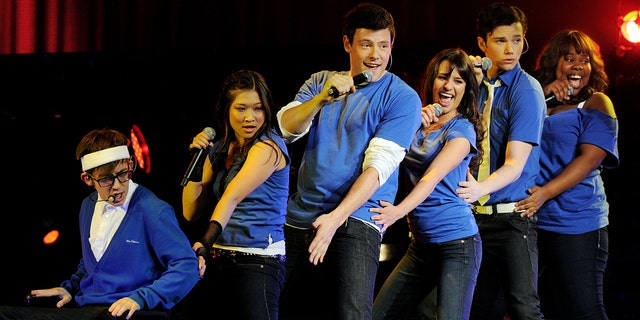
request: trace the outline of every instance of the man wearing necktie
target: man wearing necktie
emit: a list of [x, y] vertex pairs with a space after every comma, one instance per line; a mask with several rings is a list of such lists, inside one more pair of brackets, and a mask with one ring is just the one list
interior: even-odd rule
[[[489, 319], [499, 292], [503, 292], [506, 312], [511, 319], [542, 319], [537, 291], [538, 260], [537, 247], [536, 215], [528, 216], [515, 211], [515, 202], [527, 197], [527, 189], [534, 186], [539, 169], [539, 145], [543, 121], [546, 113], [543, 91], [538, 81], [528, 74], [520, 67], [519, 60], [526, 43], [527, 20], [523, 12], [515, 6], [496, 3], [488, 6], [478, 14], [478, 46], [493, 63], [485, 76], [478, 71], [480, 90], [478, 106], [487, 130], [483, 143], [485, 156], [477, 172], [470, 172], [467, 180], [459, 183], [458, 195], [473, 205], [473, 209], [483, 244], [483, 256], [474, 296], [470, 319]], [[502, 311], [500, 319], [506, 314]], [[480, 56], [471, 58], [480, 60]]]

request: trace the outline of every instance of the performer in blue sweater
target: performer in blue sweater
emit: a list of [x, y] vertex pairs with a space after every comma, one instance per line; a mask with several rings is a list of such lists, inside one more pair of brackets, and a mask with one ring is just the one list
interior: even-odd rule
[[60, 298], [56, 305], [59, 309], [74, 299], [78, 306], [106, 305], [110, 314], [115, 317], [125, 315], [128, 320], [136, 311], [157, 309], [167, 311], [187, 295], [198, 281], [198, 261], [188, 239], [179, 226], [174, 208], [146, 188], [133, 182], [131, 178], [135, 168], [135, 161], [129, 154], [127, 136], [115, 130], [102, 129], [91, 131], [81, 139], [75, 154], [82, 164], [81, 180], [96, 190], [83, 200], [80, 211], [79, 223], [82, 246], [82, 258], [75, 273], [58, 287], [31, 291], [32, 297], [49, 297], [56, 296]]

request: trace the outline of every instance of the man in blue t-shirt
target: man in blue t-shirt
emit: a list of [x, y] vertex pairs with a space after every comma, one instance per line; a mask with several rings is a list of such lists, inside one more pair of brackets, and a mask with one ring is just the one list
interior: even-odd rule
[[[393, 18], [387, 10], [375, 4], [359, 4], [346, 15], [343, 26], [343, 49], [349, 54], [350, 70], [341, 72], [323, 71], [312, 74], [299, 90], [294, 100], [280, 110], [278, 120], [284, 136], [293, 142], [306, 134], [308, 138], [298, 174], [297, 189], [289, 200], [285, 233], [287, 257], [287, 275], [281, 299], [281, 318], [370, 319], [380, 251], [381, 228], [371, 220], [370, 207], [380, 207], [380, 200], [393, 202], [397, 191], [397, 168], [420, 124], [421, 116], [421, 101], [415, 90], [397, 76], [388, 71], [395, 34]], [[354, 83], [361, 78], [365, 78], [364, 83]]]

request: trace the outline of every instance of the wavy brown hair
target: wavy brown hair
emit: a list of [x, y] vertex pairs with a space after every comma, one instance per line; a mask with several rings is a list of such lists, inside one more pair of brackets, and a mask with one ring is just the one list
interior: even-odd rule
[[551, 83], [556, 80], [556, 69], [559, 62], [570, 50], [572, 46], [578, 54], [588, 54], [591, 67], [591, 72], [589, 82], [576, 96], [571, 97], [570, 104], [576, 104], [587, 99], [595, 92], [606, 92], [609, 86], [609, 79], [606, 73], [599, 45], [590, 37], [586, 34], [578, 30], [568, 30], [557, 32], [544, 47], [537, 59], [536, 66], [532, 74], [540, 83], [543, 87]]
[[438, 74], [440, 64], [444, 61], [450, 62], [450, 68], [449, 77], [454, 69], [457, 69], [460, 75], [466, 83], [464, 95], [457, 109], [458, 112], [472, 123], [476, 134], [476, 147], [478, 154], [472, 158], [469, 166], [471, 170], [475, 170], [481, 161], [484, 150], [482, 148], [482, 139], [484, 135], [484, 128], [482, 124], [477, 105], [477, 100], [479, 88], [474, 71], [474, 67], [466, 52], [458, 48], [443, 49], [430, 60], [420, 81], [418, 91], [423, 104], [424, 105], [433, 103], [433, 88], [434, 82]]

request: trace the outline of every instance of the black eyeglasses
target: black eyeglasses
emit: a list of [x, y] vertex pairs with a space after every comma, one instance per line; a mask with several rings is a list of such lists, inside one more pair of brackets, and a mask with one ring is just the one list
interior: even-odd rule
[[108, 177], [103, 177], [98, 179], [87, 173], [88, 176], [93, 179], [96, 180], [100, 187], [108, 187], [113, 185], [115, 181], [116, 177], [120, 183], [124, 183], [130, 180], [133, 172], [133, 170], [125, 170]]

